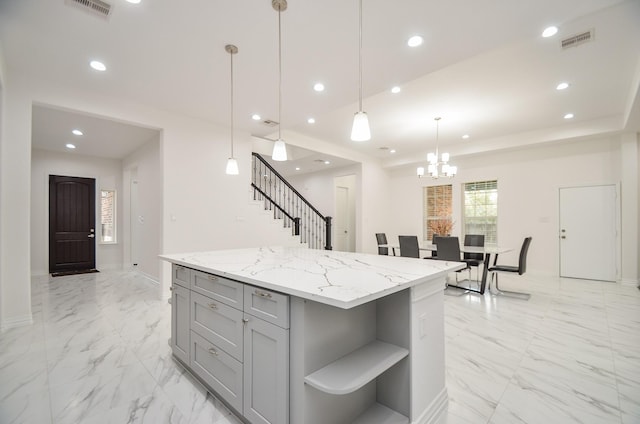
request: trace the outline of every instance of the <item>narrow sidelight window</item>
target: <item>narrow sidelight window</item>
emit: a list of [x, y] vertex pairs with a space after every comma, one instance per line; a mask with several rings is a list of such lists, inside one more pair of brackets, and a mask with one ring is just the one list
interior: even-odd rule
[[101, 243], [116, 243], [116, 190], [101, 190], [101, 209], [100, 207], [101, 215], [101, 229], [100, 238]]

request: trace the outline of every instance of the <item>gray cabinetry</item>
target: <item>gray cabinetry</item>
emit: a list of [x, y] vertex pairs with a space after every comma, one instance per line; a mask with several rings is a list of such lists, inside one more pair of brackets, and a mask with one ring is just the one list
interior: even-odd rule
[[238, 411], [242, 411], [243, 366], [241, 362], [226, 353], [217, 346], [195, 332], [192, 332], [192, 345], [190, 366], [193, 372], [199, 377], [212, 389], [229, 404]]
[[244, 355], [244, 416], [251, 422], [257, 424], [287, 424], [289, 420], [289, 331], [286, 329], [247, 314], [245, 314], [246, 325], [244, 335], [245, 346]]
[[289, 424], [289, 296], [218, 276], [173, 264], [172, 333], [172, 346], [174, 355], [179, 359], [211, 390], [252, 424]]
[[190, 351], [190, 290], [179, 284], [184, 284], [184, 281], [176, 278], [177, 274], [183, 277], [187, 274], [187, 283], [189, 280], [188, 275], [190, 270], [173, 265], [173, 276], [171, 289], [172, 297], [171, 345], [172, 351], [174, 355], [185, 363], [189, 363]]
[[243, 312], [195, 292], [191, 292], [191, 329], [198, 333], [210, 342], [214, 344], [236, 359], [242, 361], [243, 337]]

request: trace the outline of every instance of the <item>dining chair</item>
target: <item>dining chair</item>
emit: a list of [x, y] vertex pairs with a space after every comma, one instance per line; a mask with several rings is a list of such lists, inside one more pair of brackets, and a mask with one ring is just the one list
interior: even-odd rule
[[417, 236], [411, 236], [402, 235], [398, 236], [400, 249], [400, 256], [405, 257], [420, 258], [419, 251], [419, 247], [418, 240]]
[[388, 246], [386, 235], [386, 233], [376, 233], [376, 237], [378, 248], [378, 254], [381, 255], [388, 255]]
[[[435, 245], [436, 245], [436, 240], [439, 236], [439, 235], [434, 233], [432, 236], [432, 244]], [[432, 252], [431, 250], [431, 258], [436, 258], [437, 256], [437, 250], [433, 250]]]
[[[469, 266], [469, 279], [471, 279], [471, 267], [476, 267], [476, 282], [480, 281], [479, 280], [479, 272], [480, 266], [482, 266], [484, 262], [484, 254], [480, 253], [471, 253], [463, 252], [463, 258]], [[481, 234], [466, 234], [464, 240], [464, 246], [475, 247], [484, 247], [485, 241], [485, 236]]]
[[[524, 240], [520, 250], [518, 266], [502, 265], [497, 265], [498, 256], [496, 253], [493, 266], [488, 269], [491, 274], [491, 279], [489, 285], [489, 290], [492, 294], [499, 295], [503, 295], [521, 298], [525, 300], [529, 299], [531, 295], [527, 293], [513, 291], [501, 290], [498, 285], [498, 274], [502, 272], [521, 275], [526, 272], [527, 256], [532, 237], [526, 237]], [[491, 284], [493, 280], [495, 276], [495, 283], [496, 293], [491, 292]]]
[[[434, 240], [437, 247], [437, 255], [436, 260], [447, 261], [466, 262], [461, 258], [461, 254], [458, 237], [438, 237]], [[456, 271], [456, 282], [458, 282], [457, 277], [458, 273], [471, 268], [467, 263], [467, 266], [460, 270]]]

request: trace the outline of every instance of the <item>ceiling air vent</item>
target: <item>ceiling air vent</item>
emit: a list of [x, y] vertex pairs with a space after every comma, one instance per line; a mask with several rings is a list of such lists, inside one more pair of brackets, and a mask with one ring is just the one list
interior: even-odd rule
[[268, 126], [273, 127], [274, 127], [278, 125], [278, 122], [271, 120], [267, 119], [262, 122], [262, 123]]
[[111, 12], [112, 6], [104, 1], [98, 0], [65, 0], [65, 4], [76, 6], [95, 15], [100, 16], [104, 18], [108, 18]]
[[562, 49], [566, 49], [571, 47], [575, 47], [584, 43], [592, 41], [594, 38], [594, 29], [589, 30], [589, 31], [574, 35], [561, 41]]

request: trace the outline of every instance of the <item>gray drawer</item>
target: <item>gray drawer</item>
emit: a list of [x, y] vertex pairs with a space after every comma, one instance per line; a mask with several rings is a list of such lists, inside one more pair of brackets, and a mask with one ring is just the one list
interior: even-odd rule
[[243, 312], [216, 301], [197, 293], [191, 292], [191, 330], [195, 331], [210, 342], [218, 346], [230, 355], [241, 361], [243, 354]]
[[177, 264], [172, 264], [172, 284], [176, 284], [188, 289], [190, 288], [191, 274], [191, 269], [185, 267]]
[[249, 285], [245, 285], [244, 290], [244, 311], [252, 315], [285, 329], [289, 328], [289, 296], [283, 294]]
[[242, 363], [227, 354], [217, 346], [211, 343], [196, 333], [192, 331], [191, 338], [191, 349], [190, 366], [203, 381], [220, 396], [238, 411], [242, 411], [243, 401], [242, 397], [243, 391], [243, 378]]
[[191, 290], [199, 293], [238, 309], [243, 310], [243, 284], [226, 278], [206, 273], [199, 271], [193, 270], [191, 274]]

